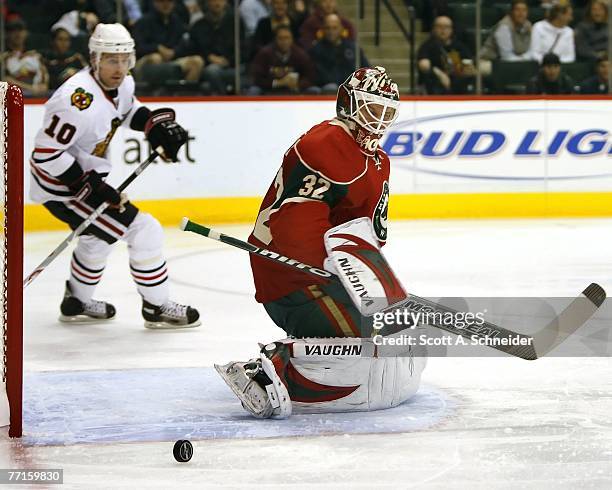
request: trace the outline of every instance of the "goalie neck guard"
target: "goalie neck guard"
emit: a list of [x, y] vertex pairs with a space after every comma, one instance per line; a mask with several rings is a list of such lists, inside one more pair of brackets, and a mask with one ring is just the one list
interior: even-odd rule
[[399, 111], [399, 91], [397, 86], [387, 74], [383, 66], [373, 68], [361, 68], [352, 73], [338, 89], [336, 110], [338, 118], [347, 123], [356, 141], [364, 154], [371, 156], [376, 152], [380, 139], [385, 132], [396, 119]]

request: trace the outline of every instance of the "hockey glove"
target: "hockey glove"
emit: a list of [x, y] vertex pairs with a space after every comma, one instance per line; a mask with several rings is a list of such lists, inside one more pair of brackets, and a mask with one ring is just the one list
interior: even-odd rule
[[118, 208], [121, 213], [124, 209], [123, 205], [127, 202], [127, 196], [122, 194], [102, 180], [101, 176], [96, 171], [92, 170], [85, 173], [76, 181], [68, 186], [76, 194], [76, 198], [95, 208], [107, 201], [111, 207]]
[[184, 128], [175, 121], [175, 114], [174, 110], [167, 108], [161, 108], [151, 112], [144, 129], [145, 134], [153, 149], [162, 148], [164, 153], [160, 155], [166, 160], [176, 162], [178, 152], [182, 145], [187, 142], [188, 135]]

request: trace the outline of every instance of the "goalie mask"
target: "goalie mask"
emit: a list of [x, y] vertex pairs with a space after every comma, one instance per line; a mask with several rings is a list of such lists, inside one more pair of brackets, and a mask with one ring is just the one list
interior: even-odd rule
[[354, 137], [364, 153], [371, 156], [375, 153], [380, 139], [388, 128], [397, 119], [399, 108], [399, 91], [396, 83], [391, 80], [382, 66], [373, 68], [361, 68], [351, 74], [338, 90], [336, 111], [338, 118], [348, 123]]
[[89, 40], [88, 47], [95, 67], [94, 74], [97, 80], [103, 85], [99, 75], [99, 66], [103, 53], [116, 54], [126, 54], [129, 56], [128, 63], [128, 69], [134, 68], [136, 59], [135, 56], [135, 43], [127, 29], [121, 24], [116, 23], [114, 24], [98, 24], [95, 28]]

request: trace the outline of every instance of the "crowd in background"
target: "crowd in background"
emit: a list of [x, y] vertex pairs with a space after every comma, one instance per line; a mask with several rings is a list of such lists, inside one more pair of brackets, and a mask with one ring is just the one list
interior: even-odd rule
[[[240, 92], [252, 95], [269, 94], [332, 94], [356, 66], [369, 66], [368, 58], [355, 42], [356, 30], [352, 22], [339, 11], [336, 0], [241, 0], [236, 20], [232, 0], [122, 0], [120, 17], [135, 38], [137, 62], [133, 72], [140, 93], [179, 93], [188, 89], [193, 93], [222, 95]], [[416, 60], [419, 78], [418, 92], [429, 94], [473, 94], [477, 69], [484, 78], [485, 93], [518, 92], [555, 94], [574, 93], [607, 93], [609, 64], [607, 57], [609, 0], [576, 1], [579, 17], [569, 1], [514, 0], [510, 2], [485, 2], [483, 42], [479, 60], [475, 59], [473, 25], [466, 21], [465, 5], [441, 0], [415, 2], [423, 27], [430, 35], [418, 48]], [[45, 96], [88, 63], [87, 40], [95, 24], [117, 22], [116, 0], [8, 0], [5, 12], [5, 51], [0, 57], [6, 80], [19, 84], [28, 96]], [[236, 70], [240, 73], [241, 87], [235, 87]], [[565, 71], [574, 69], [574, 79]], [[239, 25], [239, 36], [235, 35], [235, 25]]]
[[[431, 19], [431, 35], [418, 49], [417, 62], [421, 90], [428, 94], [463, 94], [473, 92], [477, 66], [484, 78], [485, 89], [491, 92], [525, 92], [531, 94], [608, 94], [608, 27], [609, 0], [592, 0], [584, 3], [579, 16], [575, 15], [574, 6], [569, 1], [537, 2], [526, 0], [512, 0], [507, 6], [496, 4], [480, 15], [485, 23], [495, 15], [495, 10], [507, 10], [486, 32], [479, 60], [474, 59], [473, 44], [465, 25], [455, 25], [453, 18], [453, 3], [437, 1], [428, 2], [424, 19]], [[541, 18], [531, 23], [529, 9], [534, 9]], [[566, 70], [572, 70], [578, 79], [570, 77]]]
[[[233, 4], [225, 0], [123, 0], [123, 17], [136, 43], [137, 62], [133, 73], [139, 87], [145, 90], [167, 89], [169, 84], [178, 91], [186, 87], [198, 93], [222, 95], [235, 92], [235, 70], [240, 70], [241, 92], [252, 94], [336, 93], [338, 87], [355, 68], [356, 64], [367, 66], [369, 62], [363, 52], [354, 45], [356, 32], [352, 23], [337, 10], [336, 0], [241, 0], [239, 15], [239, 50], [235, 49], [235, 22]], [[87, 65], [87, 37], [98, 22], [116, 22], [115, 0], [22, 0], [9, 3], [5, 18], [6, 50], [2, 55], [6, 79], [21, 86], [28, 96], [42, 96], [55, 89], [71, 75]], [[33, 49], [27, 37], [34, 35], [34, 30], [25, 24], [31, 22], [31, 12], [36, 12], [36, 27], [38, 32], [50, 32], [50, 47]]]

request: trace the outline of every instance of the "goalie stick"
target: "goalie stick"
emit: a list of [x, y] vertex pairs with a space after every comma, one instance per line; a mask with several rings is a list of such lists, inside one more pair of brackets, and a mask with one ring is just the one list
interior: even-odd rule
[[[444, 324], [428, 324], [434, 327], [470, 339], [496, 339], [493, 343], [487, 342], [485, 345], [514, 356], [527, 360], [534, 360], [547, 354], [583, 325], [603, 303], [606, 297], [605, 289], [593, 282], [557, 316], [542, 329], [532, 336], [512, 331], [486, 321], [481, 325], [470, 325], [462, 328]], [[260, 256], [270, 260], [320, 277], [337, 280], [334, 274], [238, 239], [215, 231], [207, 227], [194, 222], [185, 217], [181, 220], [180, 229], [198, 234]], [[450, 313], [454, 315], [457, 311], [409, 293], [407, 300], [391, 308], [405, 308], [412, 312]]]
[[[23, 285], [24, 289], [49, 265], [67, 248], [74, 238], [78, 236], [100, 216], [106, 209], [109, 205], [106, 201], [96, 209], [76, 228], [24, 279]], [[148, 158], [144, 161], [115, 189], [120, 193], [126, 189], [146, 168], [150, 164], [158, 157], [162, 149], [159, 148], [151, 153]]]

